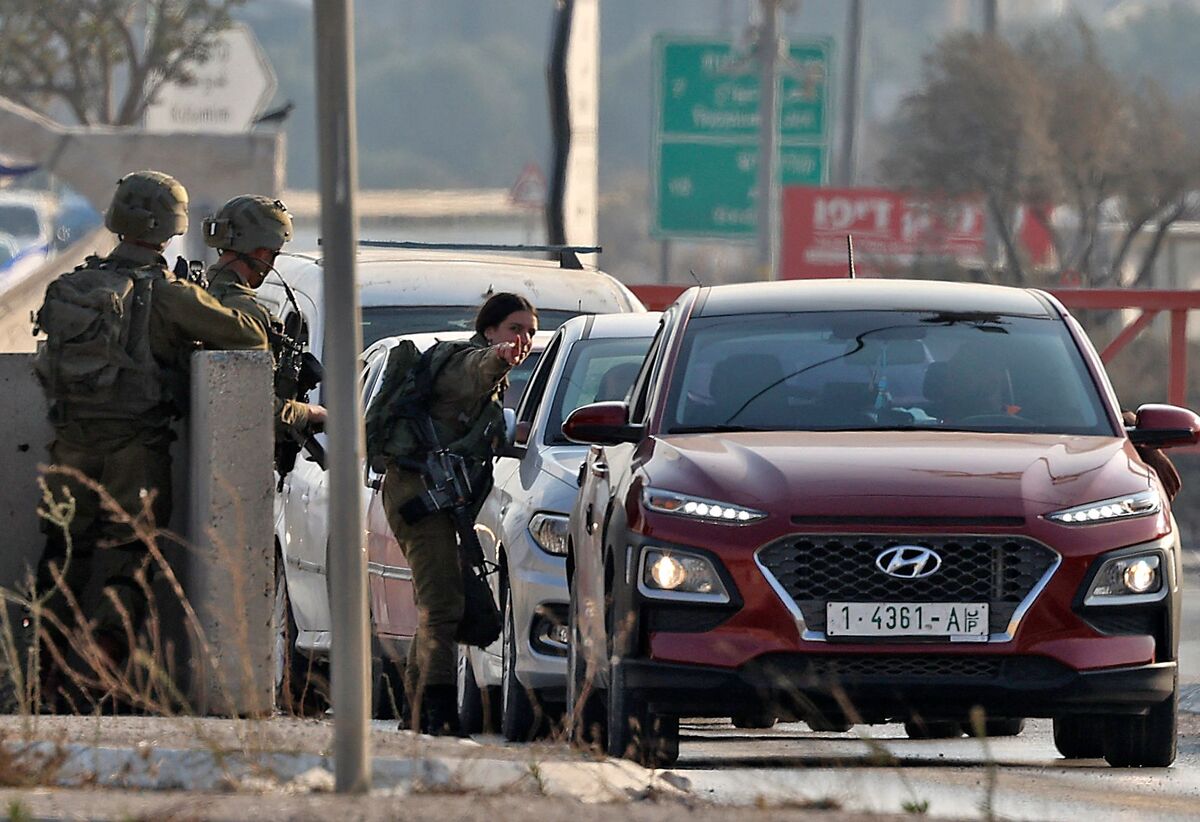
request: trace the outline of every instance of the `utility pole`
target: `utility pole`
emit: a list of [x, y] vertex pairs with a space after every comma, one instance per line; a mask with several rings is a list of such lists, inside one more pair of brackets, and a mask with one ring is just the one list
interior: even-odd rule
[[780, 195], [778, 165], [779, 103], [778, 96], [780, 43], [779, 38], [779, 22], [780, 0], [760, 0], [761, 16], [756, 52], [760, 73], [758, 178], [757, 229], [759, 280], [775, 280], [778, 275], [778, 259], [780, 239]]
[[838, 184], [843, 187], [853, 186], [855, 171], [855, 147], [858, 113], [859, 72], [862, 36], [862, 0], [850, 0], [847, 8], [845, 88], [843, 102], [841, 144], [839, 163]]
[[370, 787], [368, 712], [370, 701], [366, 555], [360, 498], [363, 453], [357, 360], [362, 340], [355, 268], [357, 237], [355, 205], [357, 178], [353, 19], [353, 0], [314, 0], [314, 13], [321, 217], [326, 321], [325, 376], [322, 395], [328, 410], [328, 463], [330, 472], [328, 569], [330, 578], [332, 623], [331, 660], [336, 790], [340, 793], [365, 793]]

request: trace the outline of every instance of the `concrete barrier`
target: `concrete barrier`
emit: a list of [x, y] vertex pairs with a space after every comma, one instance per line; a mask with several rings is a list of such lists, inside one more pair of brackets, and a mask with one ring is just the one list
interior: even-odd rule
[[[164, 578], [156, 585], [156, 601], [166, 640], [176, 651], [167, 663], [177, 674], [178, 684], [201, 713], [251, 715], [270, 712], [274, 688], [272, 656], [274, 583], [272, 514], [273, 494], [270, 359], [266, 352], [201, 352], [193, 355], [192, 411], [188, 425], [177, 425], [173, 448], [175, 506], [169, 530], [182, 536], [185, 545], [165, 544], [161, 546], [199, 620], [207, 645], [199, 645], [186, 629], [186, 613]], [[46, 419], [46, 404], [32, 371], [32, 354], [0, 354], [0, 456], [0, 527], [5, 528], [5, 550], [0, 553], [0, 586], [13, 591], [23, 586], [40, 555], [43, 542], [36, 511], [39, 500], [38, 465], [47, 461], [46, 446], [54, 435]]]

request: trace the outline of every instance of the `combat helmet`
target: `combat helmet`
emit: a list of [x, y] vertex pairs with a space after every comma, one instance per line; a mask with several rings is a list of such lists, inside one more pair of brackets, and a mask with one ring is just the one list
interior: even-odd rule
[[116, 191], [105, 215], [105, 228], [128, 240], [136, 240], [159, 245], [165, 244], [174, 236], [184, 234], [188, 227], [188, 195], [183, 185], [169, 175], [153, 170], [142, 170], [127, 174], [118, 181]]
[[230, 200], [213, 216], [205, 218], [203, 222], [203, 234], [206, 245], [212, 248], [250, 254], [261, 247], [277, 251], [294, 236], [291, 217], [280, 200], [256, 195], [241, 195]]

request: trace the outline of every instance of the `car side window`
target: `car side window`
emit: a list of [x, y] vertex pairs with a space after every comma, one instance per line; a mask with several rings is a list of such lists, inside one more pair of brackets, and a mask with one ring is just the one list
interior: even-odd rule
[[360, 378], [360, 396], [363, 410], [365, 410], [373, 396], [376, 382], [383, 369], [383, 365], [387, 360], [386, 352], [373, 352], [369, 359], [364, 364]]
[[547, 347], [525, 391], [517, 410], [517, 430], [515, 438], [516, 444], [526, 444], [533, 421], [545, 395], [549, 377], [562, 347], [562, 334], [556, 334]]
[[654, 366], [661, 353], [666, 336], [667, 322], [668, 317], [664, 317], [651, 343], [631, 392], [630, 424], [644, 424], [648, 402], [649, 388], [652, 381], [650, 377], [654, 370]]

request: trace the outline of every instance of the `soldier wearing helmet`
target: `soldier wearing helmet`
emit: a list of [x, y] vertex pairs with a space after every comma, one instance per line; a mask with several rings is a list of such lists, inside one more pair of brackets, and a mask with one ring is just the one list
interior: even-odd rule
[[[283, 324], [257, 300], [256, 290], [272, 269], [282, 246], [293, 237], [292, 219], [281, 200], [255, 195], [241, 195], [230, 200], [203, 222], [203, 236], [207, 245], [218, 250], [221, 255], [207, 274], [209, 293], [223, 305], [253, 317], [270, 339], [278, 365], [283, 347], [300, 341], [283, 337]], [[302, 402], [294, 398], [275, 396], [276, 444], [286, 441], [302, 442], [324, 425], [326, 412], [323, 406]], [[277, 450], [277, 467], [285, 474], [284, 460]], [[290, 329], [292, 337], [305, 333], [302, 328]]]
[[[104, 219], [108, 229], [118, 235], [119, 243], [106, 257], [93, 256], [49, 285], [34, 328], [47, 336], [35, 358], [35, 370], [47, 398], [55, 437], [50, 446], [50, 491], [61, 500], [64, 486], [74, 501], [74, 514], [66, 528], [44, 522], [48, 541], [38, 565], [37, 587], [47, 613], [43, 621], [42, 694], [53, 706], [72, 669], [86, 677], [95, 657], [78, 666], [77, 632], [91, 630], [101, 659], [89, 678], [103, 688], [102, 668], [120, 670], [128, 661], [131, 641], [146, 613], [145, 591], [156, 570], [146, 541], [155, 539], [154, 527], [167, 527], [172, 511], [171, 462], [172, 420], [187, 412], [190, 356], [198, 344], [214, 349], [267, 349], [266, 335], [252, 316], [224, 307], [198, 286], [173, 277], [162, 254], [167, 241], [187, 230], [187, 192], [177, 179], [146, 169], [122, 177]], [[129, 518], [124, 517], [102, 501], [98, 486]], [[77, 624], [76, 615], [82, 612], [93, 627]], [[74, 708], [91, 711], [90, 705], [76, 701]], [[75, 690], [72, 698], [95, 696]]]

